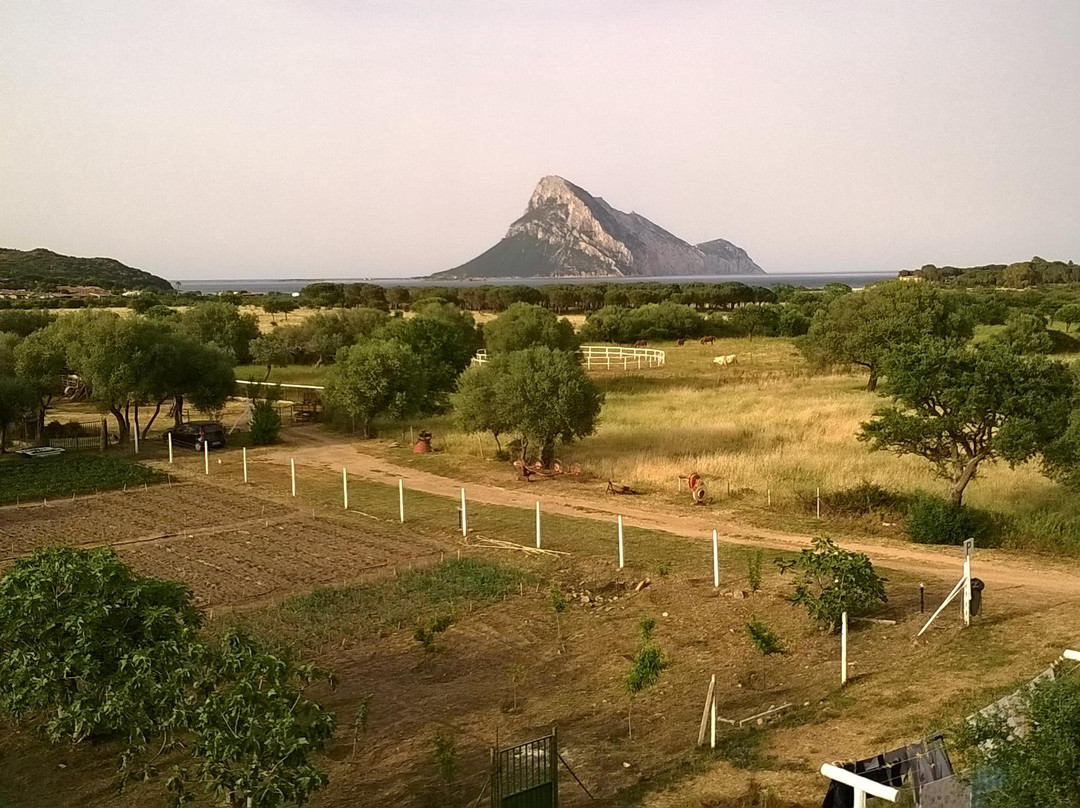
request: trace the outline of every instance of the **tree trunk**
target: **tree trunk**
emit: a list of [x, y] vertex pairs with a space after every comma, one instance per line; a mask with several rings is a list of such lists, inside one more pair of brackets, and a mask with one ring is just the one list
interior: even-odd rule
[[878, 386], [879, 377], [877, 368], [873, 366], [869, 366], [870, 374], [866, 388], [867, 392], [875, 392]]
[[953, 485], [950, 495], [950, 502], [953, 507], [957, 508], [961, 507], [964, 492], [967, 485], [974, 476], [977, 469], [978, 464], [986, 457], [986, 453], [980, 453], [966, 463], [957, 480], [953, 481]]
[[173, 410], [174, 422], [174, 426], [178, 427], [182, 425], [183, 419], [184, 396], [180, 394], [174, 397], [174, 405]]
[[527, 438], [523, 437], [521, 439], [521, 456], [520, 458], [523, 466], [527, 466], [527, 458], [528, 442]]
[[157, 417], [164, 402], [167, 399], [163, 398], [157, 402], [155, 410], [151, 418], [142, 431], [141, 436], [145, 440], [151, 427]]
[[111, 413], [117, 420], [119, 440], [122, 444], [127, 438], [129, 433], [128, 423], [124, 411], [115, 406], [110, 406], [109, 409]]
[[555, 450], [555, 443], [553, 439], [549, 439], [544, 441], [541, 448], [541, 462], [545, 468], [549, 468], [553, 465]]
[[0, 423], [0, 454], [6, 453], [7, 427], [7, 423]]
[[263, 381], [264, 385], [268, 380], [271, 373], [272, 367], [270, 364], [268, 364], [266, 374]]

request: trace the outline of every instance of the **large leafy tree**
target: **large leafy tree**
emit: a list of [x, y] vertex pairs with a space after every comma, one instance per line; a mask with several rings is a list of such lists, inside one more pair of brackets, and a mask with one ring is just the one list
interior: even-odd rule
[[334, 717], [303, 695], [308, 686], [328, 675], [308, 665], [295, 663], [287, 653], [272, 653], [244, 633], [228, 632], [220, 642], [208, 641], [199, 633], [203, 620], [186, 585], [138, 575], [123, 564], [111, 549], [48, 548], [15, 563], [0, 581], [0, 707], [17, 721], [42, 729], [53, 742], [78, 743], [92, 738], [120, 741], [120, 782], [154, 773], [154, 760], [164, 752], [185, 745], [190, 749], [194, 772], [179, 767], [166, 784], [180, 803], [189, 799], [188, 784], [193, 777], [230, 807], [301, 805], [328, 780], [309, 760], [331, 735]]
[[397, 340], [368, 340], [339, 351], [335, 364], [328, 373], [325, 397], [328, 406], [352, 419], [366, 437], [375, 437], [374, 420], [378, 417], [400, 418], [419, 410], [426, 400], [427, 384], [425, 367], [414, 351]]
[[193, 306], [176, 318], [180, 333], [197, 342], [215, 346], [232, 354], [235, 363], [244, 364], [250, 360], [249, 346], [251, 341], [260, 334], [256, 315], [248, 313], [241, 313], [236, 306], [226, 302], [204, 302]]
[[814, 315], [809, 331], [799, 342], [800, 349], [811, 362], [820, 365], [848, 364], [862, 366], [869, 371], [867, 390], [876, 390], [886, 356], [894, 350], [929, 337], [955, 342], [965, 342], [972, 336], [972, 324], [961, 298], [924, 283], [905, 282], [898, 280], [872, 286], [861, 292], [840, 296]]
[[0, 371], [0, 454], [6, 452], [8, 427], [11, 423], [21, 419], [36, 407], [37, 399], [30, 387], [19, 377]]
[[43, 436], [46, 413], [54, 396], [60, 392], [62, 375], [67, 367], [64, 343], [53, 324], [27, 335], [14, 349], [14, 368], [17, 375], [28, 388], [35, 404], [38, 440]]
[[572, 354], [547, 347], [537, 347], [495, 356], [477, 371], [464, 374], [455, 397], [455, 408], [462, 413], [474, 412], [482, 405], [481, 396], [489, 396], [488, 406], [492, 413], [487, 426], [517, 435], [521, 442], [521, 460], [526, 461], [530, 446], [538, 448], [541, 461], [547, 466], [552, 462], [557, 442], [569, 443], [592, 434], [604, 399], [603, 393], [586, 374]]
[[1019, 806], [1038, 806], [1042, 808], [1072, 808], [1080, 803], [1080, 685], [1075, 677], [1067, 676], [1040, 682], [1021, 692], [1017, 720], [1011, 726], [1006, 716], [998, 712], [978, 716], [965, 727], [958, 740], [958, 744], [973, 775], [973, 786], [979, 800], [978, 804], [987, 808], [1015, 808]]
[[505, 353], [541, 346], [567, 351], [575, 350], [579, 345], [572, 324], [564, 318], [559, 318], [544, 307], [527, 303], [514, 303], [492, 320], [484, 325], [484, 338], [487, 348], [492, 354]]
[[1001, 343], [967, 347], [931, 339], [891, 354], [885, 363], [892, 405], [878, 409], [871, 420], [863, 424], [859, 437], [875, 448], [923, 457], [931, 463], [936, 473], [951, 484], [951, 504], [960, 506], [965, 489], [983, 463], [1002, 459], [1014, 465], [1036, 458], [1062, 458], [1058, 448], [1069, 427], [1076, 389], [1073, 373], [1063, 364], [1041, 357], [1023, 357]]

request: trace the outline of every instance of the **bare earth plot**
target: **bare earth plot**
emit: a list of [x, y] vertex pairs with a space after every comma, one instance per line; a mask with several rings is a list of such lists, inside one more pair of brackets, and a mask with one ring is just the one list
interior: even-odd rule
[[[395, 568], [461, 550], [524, 568], [536, 583], [492, 606], [450, 605], [457, 618], [429, 655], [412, 639], [412, 624], [381, 632], [346, 632], [308, 643], [308, 653], [336, 672], [340, 686], [317, 695], [338, 713], [339, 727], [324, 762], [332, 784], [311, 803], [316, 806], [442, 805], [430, 738], [438, 726], [454, 736], [461, 754], [456, 791], [463, 806], [480, 795], [491, 744], [524, 740], [557, 725], [566, 759], [598, 799], [591, 802], [566, 776], [562, 786], [565, 805], [721, 806], [744, 795], [752, 779], [796, 806], [819, 806], [825, 783], [816, 772], [820, 762], [874, 753], [949, 724], [1050, 664], [1067, 645], [1076, 645], [1080, 594], [1075, 567], [980, 551], [975, 573], [987, 582], [986, 613], [963, 632], [955, 608], [920, 642], [917, 583], [924, 580], [933, 607], [959, 577], [958, 551], [867, 539], [858, 543], [890, 577], [891, 604], [879, 614], [898, 625], [861, 624], [852, 636], [852, 683], [838, 688], [838, 644], [788, 603], [791, 583], [766, 562], [761, 592], [748, 592], [745, 546], [789, 550], [806, 545], [807, 537], [648, 511], [588, 489], [573, 497], [544, 492], [545, 514], [577, 517], [582, 535], [608, 530], [616, 507], [640, 531], [625, 571], [583, 539], [567, 557], [538, 559], [462, 546], [451, 525], [398, 525], [392, 517], [394, 488], [378, 489], [390, 499], [377, 514], [347, 513], [329, 504], [340, 491], [340, 471], [386, 483], [403, 477], [409, 490], [457, 497], [461, 482], [361, 454], [351, 444], [321, 442], [253, 453], [252, 486], [238, 484], [238, 453], [226, 451], [208, 479], [191, 457], [175, 470], [184, 483], [40, 506], [0, 509], [0, 551], [6, 559], [59, 540], [86, 545], [109, 543], [141, 571], [188, 581], [204, 606], [255, 614], [275, 598], [323, 584], [385, 580]], [[48, 749], [19, 734], [0, 741], [0, 802], [17, 806], [164, 805], [160, 781], [137, 785], [118, 797], [112, 792], [109, 749]], [[782, 724], [741, 733], [725, 728], [716, 758], [693, 750], [708, 677], [717, 674], [721, 717], [742, 718], [775, 704], [792, 703], [796, 709]], [[627, 734], [628, 701], [622, 682], [637, 646], [637, 623], [643, 616], [657, 619], [656, 638], [671, 661], [659, 684], [636, 699], [632, 707], [633, 740]], [[688, 546], [716, 526], [727, 541], [723, 584], [719, 592]], [[745, 640], [745, 622], [763, 619], [781, 636], [789, 653], [762, 663]], [[536, 488], [469, 485], [470, 501], [533, 508]], [[548, 601], [547, 581], [555, 579], [566, 594], [584, 592], [557, 621]], [[370, 725], [355, 747], [350, 725], [360, 698], [372, 694]], [[288, 495], [288, 461], [293, 456], [301, 473], [298, 497]]]

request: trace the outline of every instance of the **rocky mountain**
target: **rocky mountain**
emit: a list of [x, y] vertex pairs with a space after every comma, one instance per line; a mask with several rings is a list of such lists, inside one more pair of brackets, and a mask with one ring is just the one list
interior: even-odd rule
[[139, 289], [170, 290], [171, 286], [168, 281], [145, 271], [130, 267], [110, 258], [86, 258], [63, 255], [41, 248], [28, 251], [0, 248], [0, 288], [48, 291], [60, 286], [94, 286], [117, 292]]
[[600, 198], [558, 176], [547, 176], [540, 180], [530, 199], [524, 215], [513, 223], [501, 241], [469, 262], [431, 276], [450, 279], [524, 277], [633, 277], [744, 274], [765, 274], [743, 249], [721, 238], [693, 246], [638, 214], [619, 211]]

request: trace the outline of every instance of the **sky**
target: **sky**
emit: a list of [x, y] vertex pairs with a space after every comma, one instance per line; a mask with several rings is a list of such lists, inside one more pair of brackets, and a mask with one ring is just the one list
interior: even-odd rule
[[796, 0], [442, 0], [228, 0], [0, 1], [0, 246], [112, 257], [171, 279], [419, 276], [461, 264], [494, 244], [523, 210], [538, 178], [557, 173], [624, 210], [634, 210], [692, 243], [722, 237], [741, 245], [768, 272], [856, 272], [1017, 261], [1033, 257], [1080, 259], [1080, 2]]

